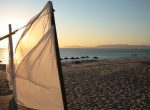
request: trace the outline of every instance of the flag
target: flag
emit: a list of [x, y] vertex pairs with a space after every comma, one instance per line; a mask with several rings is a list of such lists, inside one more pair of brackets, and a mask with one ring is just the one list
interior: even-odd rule
[[62, 94], [59, 76], [57, 61], [56, 53], [55, 36], [56, 38], [55, 31], [55, 27], [51, 21], [52, 21], [53, 8], [52, 7], [52, 2], [48, 2], [41, 12], [31, 19], [28, 23], [16, 47], [15, 52], [15, 80], [16, 96], [16, 100], [15, 100], [17, 104], [27, 107], [40, 110], [63, 110], [64, 108]]

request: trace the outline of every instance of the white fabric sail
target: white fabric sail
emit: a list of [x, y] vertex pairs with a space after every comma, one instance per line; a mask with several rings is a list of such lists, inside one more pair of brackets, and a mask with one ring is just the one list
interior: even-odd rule
[[53, 8], [52, 10], [52, 3], [48, 2], [46, 6], [44, 8], [38, 15], [31, 19], [27, 25], [25, 30], [22, 35], [16, 47], [15, 54], [15, 72], [16, 94], [16, 100], [17, 104], [36, 109], [41, 110], [62, 110], [64, 109], [63, 104], [62, 94], [60, 84], [58, 72], [55, 44], [55, 36], [54, 31], [55, 29], [51, 22]]

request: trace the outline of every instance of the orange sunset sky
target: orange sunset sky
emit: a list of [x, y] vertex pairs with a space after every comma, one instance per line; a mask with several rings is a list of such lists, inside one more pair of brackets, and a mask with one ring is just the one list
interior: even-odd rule
[[[57, 32], [58, 34], [59, 44], [61, 48], [67, 46], [77, 45], [87, 47], [93, 47], [98, 45], [111, 44], [118, 44], [141, 45], [150, 45], [150, 0], [52, 0], [54, 7], [56, 11], [55, 13]], [[14, 30], [21, 27], [26, 24], [33, 17], [40, 12], [47, 2], [47, 0], [1, 0], [0, 3], [0, 37], [8, 33], [8, 24], [12, 24]], [[13, 35], [14, 41], [14, 46], [21, 35], [21, 31], [14, 36]], [[0, 43], [0, 47], [6, 47], [8, 42], [4, 41]]]

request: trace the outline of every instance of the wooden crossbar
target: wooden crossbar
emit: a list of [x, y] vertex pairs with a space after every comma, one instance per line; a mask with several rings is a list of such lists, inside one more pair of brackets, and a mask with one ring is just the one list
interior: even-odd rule
[[7, 38], [16, 33], [18, 30], [16, 30], [2, 37], [0, 37], [0, 41], [5, 39], [6, 38]]

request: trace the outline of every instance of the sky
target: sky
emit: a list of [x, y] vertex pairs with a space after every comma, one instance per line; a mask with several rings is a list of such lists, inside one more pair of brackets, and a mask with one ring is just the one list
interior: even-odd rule
[[[55, 10], [55, 14], [57, 33], [58, 34], [59, 46], [62, 48], [68, 46], [77, 46], [92, 47], [100, 45], [111, 44], [118, 44], [141, 45], [150, 45], [150, 0], [53, 0], [53, 6]], [[0, 37], [8, 33], [8, 24], [12, 24], [13, 31], [14, 30], [21, 27], [26, 24], [33, 17], [40, 12], [47, 2], [47, 0], [0, 0]], [[17, 43], [17, 39], [19, 39], [21, 31], [14, 36], [14, 44]], [[5, 47], [7, 43], [5, 41], [1, 42], [0, 40], [0, 47]]]

